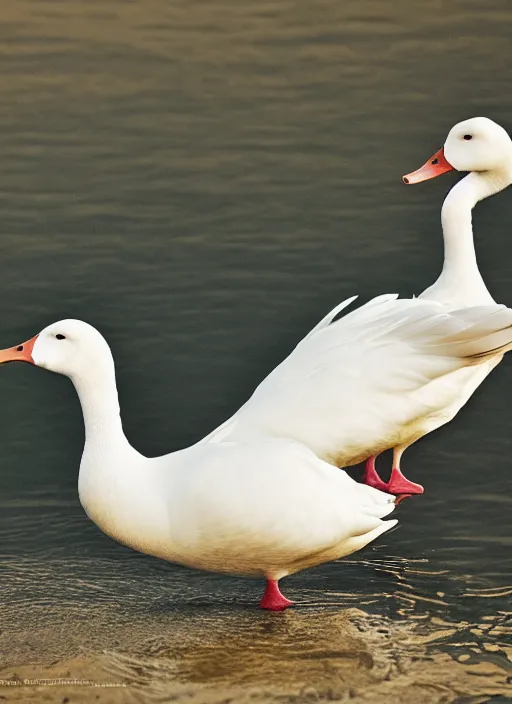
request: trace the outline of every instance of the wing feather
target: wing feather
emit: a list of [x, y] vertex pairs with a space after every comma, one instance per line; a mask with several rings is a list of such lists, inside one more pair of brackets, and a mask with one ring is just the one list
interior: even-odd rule
[[321, 457], [341, 463], [352, 464], [367, 451], [395, 446], [409, 426], [420, 419], [439, 415], [459, 398], [460, 390], [452, 372], [484, 362], [512, 347], [512, 310], [501, 305], [488, 305], [450, 311], [442, 304], [426, 299], [398, 299], [394, 293], [374, 299], [334, 321], [334, 317], [354, 299], [348, 299], [335, 308], [314, 327], [283, 362], [271, 372], [241, 409], [209, 439], [228, 440], [259, 434], [291, 438], [305, 444]]

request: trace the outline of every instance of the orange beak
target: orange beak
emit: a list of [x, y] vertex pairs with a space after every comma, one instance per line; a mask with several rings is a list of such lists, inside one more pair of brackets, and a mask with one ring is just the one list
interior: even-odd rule
[[37, 335], [27, 341], [17, 346], [5, 349], [0, 351], [0, 364], [17, 361], [34, 364], [34, 361], [32, 357], [32, 353], [34, 345], [39, 335]]
[[422, 167], [415, 171], [408, 174], [404, 175], [402, 179], [405, 184], [413, 184], [422, 182], [436, 177], [449, 171], [454, 170], [454, 168], [446, 159], [444, 153], [444, 147], [441, 147]]

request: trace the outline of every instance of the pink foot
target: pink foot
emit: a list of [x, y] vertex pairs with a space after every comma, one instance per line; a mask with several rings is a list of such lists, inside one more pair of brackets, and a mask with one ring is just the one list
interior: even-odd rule
[[284, 597], [279, 590], [278, 581], [276, 580], [267, 579], [266, 589], [263, 597], [260, 603], [260, 608], [276, 611], [280, 611], [284, 610], [294, 603], [293, 602]]
[[396, 495], [403, 495], [424, 494], [424, 488], [422, 485], [412, 482], [406, 478], [398, 468], [393, 468], [391, 474], [387, 490], [390, 493]]
[[365, 484], [373, 487], [381, 491], [385, 492], [389, 492], [388, 484], [383, 481], [378, 474], [375, 465], [376, 454], [368, 458], [366, 462], [363, 480]]

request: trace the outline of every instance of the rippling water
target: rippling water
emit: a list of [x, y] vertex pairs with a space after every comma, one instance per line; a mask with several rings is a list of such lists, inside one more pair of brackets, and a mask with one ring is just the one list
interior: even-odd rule
[[[136, 448], [157, 455], [190, 444], [219, 424], [245, 400], [255, 385], [329, 308], [355, 292], [366, 298], [382, 292], [419, 293], [436, 278], [441, 263], [440, 206], [451, 176], [416, 188], [403, 188], [399, 177], [423, 163], [457, 120], [481, 113], [512, 129], [510, 29], [512, 14], [508, 0], [359, 1], [300, 3], [290, 0], [98, 2], [6, 0], [0, 30], [0, 157], [0, 302], [3, 346], [15, 344], [60, 317], [83, 317], [106, 333], [116, 357], [125, 429]], [[0, 616], [6, 662], [69, 655], [85, 645], [114, 650], [136, 618], [141, 637], [153, 638], [188, 619], [191, 639], [227, 619], [236, 642], [264, 617], [252, 611], [261, 584], [183, 570], [133, 553], [107, 540], [83, 515], [75, 493], [83, 436], [79, 407], [69, 381], [20, 364], [0, 369], [2, 610]], [[411, 449], [404, 457], [409, 476], [426, 484], [425, 496], [399, 506], [400, 527], [354, 558], [316, 568], [287, 580], [286, 592], [301, 604], [294, 617], [307, 630], [308, 614], [328, 632], [333, 616], [354, 605], [391, 623], [429, 624], [433, 647], [461, 660], [509, 667], [512, 576], [510, 473], [512, 366], [506, 358], [456, 421]], [[479, 259], [491, 292], [499, 300], [512, 304], [511, 194], [507, 191], [476, 209], [475, 224]], [[205, 653], [198, 671], [225, 646], [220, 640]], [[189, 659], [182, 679], [194, 680]]]

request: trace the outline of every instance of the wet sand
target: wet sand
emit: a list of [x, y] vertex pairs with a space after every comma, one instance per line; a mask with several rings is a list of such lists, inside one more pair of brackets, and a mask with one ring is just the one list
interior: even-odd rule
[[[112, 649], [98, 649], [87, 644], [87, 628], [75, 630], [73, 638], [65, 643], [65, 649], [75, 653], [71, 658], [52, 660], [52, 655], [63, 647], [66, 634], [42, 629], [38, 632], [1, 634], [0, 645], [3, 651], [9, 641], [18, 652], [10, 666], [0, 670], [1, 680], [46, 679], [62, 678], [92, 681], [109, 687], [77, 684], [3, 686], [0, 690], [1, 701], [26, 702], [87, 702], [182, 701], [198, 703], [286, 701], [291, 702], [328, 701], [333, 700], [389, 703], [412, 702], [416, 704], [459, 701], [486, 702], [492, 697], [512, 695], [511, 674], [501, 657], [492, 662], [492, 651], [482, 660], [475, 649], [465, 651], [455, 648], [451, 655], [438, 649], [449, 638], [457, 647], [457, 627], [433, 618], [422, 624], [367, 614], [356, 608], [332, 611], [303, 608], [281, 614], [256, 613], [249, 610], [215, 615], [208, 610], [173, 616], [165, 625], [157, 619], [150, 626], [157, 635], [148, 637], [148, 623], [126, 625], [111, 637]], [[512, 658], [512, 648], [505, 649], [508, 658]], [[510, 630], [502, 626], [504, 638]]]

